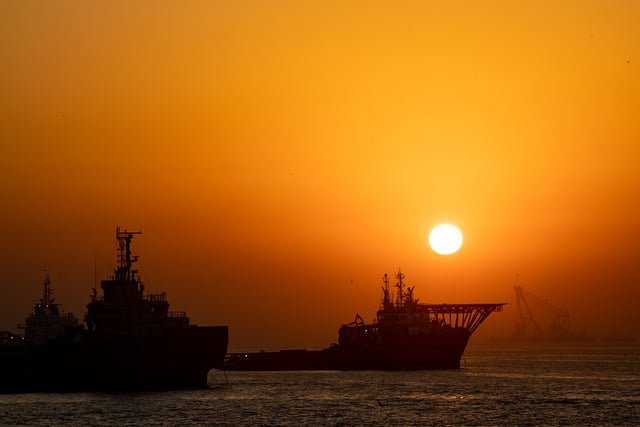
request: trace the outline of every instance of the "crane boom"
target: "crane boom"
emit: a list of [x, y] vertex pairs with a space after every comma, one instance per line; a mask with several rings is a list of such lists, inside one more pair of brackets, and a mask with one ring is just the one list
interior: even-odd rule
[[555, 334], [567, 334], [570, 330], [570, 322], [569, 313], [565, 310], [560, 308], [522, 288], [517, 284], [514, 288], [516, 296], [516, 312], [517, 318], [515, 335], [523, 337], [539, 337], [543, 336], [543, 332], [538, 322], [536, 321], [530, 306], [529, 301], [536, 303], [555, 315], [555, 318], [549, 326], [550, 333]]

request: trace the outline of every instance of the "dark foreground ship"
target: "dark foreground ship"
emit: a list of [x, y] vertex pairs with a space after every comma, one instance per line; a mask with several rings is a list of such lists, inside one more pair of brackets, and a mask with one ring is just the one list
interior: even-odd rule
[[24, 338], [4, 331], [0, 337], [0, 392], [97, 391], [143, 391], [202, 388], [207, 387], [207, 372], [222, 361], [227, 351], [228, 337], [228, 326], [192, 326], [185, 312], [170, 312], [166, 294], [144, 294], [144, 287], [133, 266], [139, 257], [131, 255], [131, 241], [138, 232], [121, 231], [118, 227], [116, 235], [118, 245], [117, 266], [111, 279], [101, 281], [102, 297], [94, 288], [85, 316], [86, 328], [71, 314], [64, 314], [54, 301], [48, 276], [45, 280], [43, 297], [26, 320]]
[[459, 369], [461, 358], [470, 336], [492, 312], [502, 310], [503, 303], [477, 304], [420, 304], [413, 294], [414, 287], [406, 287], [403, 282], [404, 275], [398, 271], [395, 298], [391, 294], [388, 276], [384, 275], [382, 305], [373, 324], [365, 324], [360, 316], [356, 315], [355, 321], [339, 328], [339, 342], [323, 350], [284, 350], [276, 352], [237, 353], [228, 355], [221, 367], [228, 370], [263, 371], [290, 370], [409, 370], [432, 369]]

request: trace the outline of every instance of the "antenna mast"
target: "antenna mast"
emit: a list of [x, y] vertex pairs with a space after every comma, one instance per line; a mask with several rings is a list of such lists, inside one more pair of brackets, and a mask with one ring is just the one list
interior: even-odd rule
[[405, 276], [404, 275], [399, 268], [397, 275], [396, 273], [396, 276], [397, 282], [395, 286], [398, 288], [398, 292], [396, 298], [396, 306], [399, 308], [403, 306], [404, 298], [404, 285], [403, 280]]
[[131, 253], [131, 242], [135, 234], [142, 234], [141, 231], [128, 232], [127, 230], [121, 231], [119, 225], [116, 229], [116, 237], [118, 246], [117, 253], [117, 266], [115, 270], [115, 275], [114, 279], [118, 281], [129, 282], [136, 281], [137, 270], [131, 268], [133, 264], [138, 261], [138, 256], [133, 256]]
[[42, 303], [45, 307], [50, 305], [54, 301], [53, 296], [53, 291], [51, 288], [51, 283], [50, 278], [48, 272], [46, 272], [44, 281], [43, 282], [43, 298]]

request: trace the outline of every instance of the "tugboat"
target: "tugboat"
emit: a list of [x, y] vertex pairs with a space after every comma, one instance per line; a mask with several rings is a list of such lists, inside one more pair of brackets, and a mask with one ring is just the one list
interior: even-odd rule
[[222, 361], [227, 351], [228, 339], [228, 326], [192, 326], [185, 312], [170, 312], [166, 294], [145, 294], [143, 284], [133, 266], [139, 257], [131, 255], [132, 238], [142, 232], [121, 231], [119, 226], [116, 230], [117, 250], [117, 265], [111, 278], [101, 281], [102, 296], [94, 288], [85, 317], [86, 329], [71, 314], [63, 315], [53, 302], [49, 279], [45, 279], [44, 297], [26, 321], [24, 338], [4, 331], [0, 339], [0, 392], [97, 391], [144, 391], [207, 388], [207, 372]]
[[395, 296], [391, 292], [388, 274], [383, 276], [382, 302], [375, 321], [367, 325], [358, 313], [353, 322], [341, 326], [338, 333], [338, 342], [323, 350], [283, 350], [276, 352], [235, 353], [228, 356], [220, 367], [232, 371], [326, 370], [412, 370], [435, 369], [459, 369], [461, 358], [471, 335], [491, 313], [501, 311], [505, 303], [471, 304], [421, 304], [414, 296], [414, 287], [407, 287], [404, 283], [405, 276], [398, 270]]

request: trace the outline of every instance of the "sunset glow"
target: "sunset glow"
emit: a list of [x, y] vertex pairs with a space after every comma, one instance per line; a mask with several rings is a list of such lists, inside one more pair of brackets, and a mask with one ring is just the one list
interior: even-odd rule
[[[402, 1], [219, 1], [71, 2], [5, 1], [0, 8], [0, 70], [0, 219], [3, 229], [0, 257], [0, 330], [14, 330], [38, 298], [45, 268], [49, 273], [59, 303], [82, 318], [92, 286], [112, 272], [114, 227], [144, 231], [136, 246], [141, 277], [150, 292], [167, 291], [174, 310], [186, 310], [194, 323], [230, 325], [230, 350], [320, 347], [336, 340], [337, 328], [359, 312], [368, 322], [375, 318], [382, 274], [402, 270], [422, 302], [513, 302], [516, 273], [523, 287], [566, 308], [574, 324], [600, 336], [637, 336], [640, 252], [640, 45], [640, 1]], [[434, 225], [450, 219], [464, 229], [464, 249], [443, 257], [427, 247], [426, 234]], [[487, 322], [473, 340], [510, 334], [514, 327], [513, 304]]]

